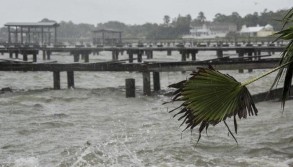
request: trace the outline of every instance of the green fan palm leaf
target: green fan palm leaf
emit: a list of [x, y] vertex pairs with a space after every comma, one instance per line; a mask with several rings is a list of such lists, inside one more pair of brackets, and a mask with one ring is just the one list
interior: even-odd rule
[[229, 132], [236, 141], [236, 139], [226, 123], [226, 119], [233, 117], [235, 133], [237, 133], [237, 121], [236, 116], [240, 119], [245, 118], [248, 116], [252, 116], [257, 115], [258, 111], [255, 105], [251, 95], [246, 86], [278, 70], [282, 70], [289, 65], [292, 64], [292, 60], [282, 65], [275, 68], [260, 76], [242, 83], [239, 82], [230, 75], [221, 73], [215, 70], [211, 67], [207, 68], [200, 68], [195, 72], [192, 73], [189, 79], [168, 86], [176, 89], [173, 94], [173, 101], [182, 101], [181, 105], [170, 112], [180, 109], [178, 113], [174, 115], [174, 117], [180, 115], [179, 120], [183, 120], [182, 125], [186, 124], [186, 128], [183, 130], [190, 129], [192, 130], [199, 125], [199, 140], [201, 136], [201, 132], [205, 129], [207, 130], [210, 125], [216, 125], [221, 122], [224, 122]]
[[[183, 102], [180, 108], [181, 110], [174, 116], [181, 115], [180, 120], [184, 119], [182, 125], [186, 123], [186, 129], [190, 128], [191, 130], [199, 125], [199, 133], [201, 133], [204, 129], [208, 129], [209, 125], [215, 125], [221, 122], [226, 120], [227, 118], [234, 117], [245, 118], [249, 115], [257, 115], [257, 110], [254, 104], [250, 94], [246, 86], [237, 81], [232, 77], [228, 75], [219, 72], [210, 67], [211, 68], [199, 68], [197, 72], [193, 72], [188, 80], [177, 83], [169, 86], [177, 89], [174, 93], [173, 101], [183, 101]], [[235, 131], [237, 134], [237, 123], [236, 118], [234, 118], [234, 123]], [[230, 134], [234, 137], [231, 131], [228, 128]]]
[[281, 68], [277, 74], [275, 80], [272, 85], [271, 89], [278, 84], [282, 76], [284, 76], [283, 90], [281, 96], [282, 106], [284, 109], [285, 102], [290, 95], [290, 88], [292, 84], [293, 70], [293, 25], [288, 25], [293, 22], [293, 8], [292, 8], [283, 19], [284, 24], [283, 29], [287, 24], [288, 26], [289, 27], [275, 34], [279, 35], [278, 39], [289, 40], [289, 41], [284, 51], [283, 51], [281, 59], [279, 65], [281, 66], [286, 64], [288, 65], [284, 67], [286, 68]]

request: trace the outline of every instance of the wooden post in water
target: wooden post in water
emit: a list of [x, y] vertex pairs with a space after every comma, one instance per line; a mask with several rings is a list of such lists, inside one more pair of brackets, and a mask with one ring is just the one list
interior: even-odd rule
[[84, 53], [80, 53], [80, 59], [83, 60], [85, 59], [85, 57]]
[[18, 56], [19, 52], [15, 52], [15, 58], [18, 59]]
[[151, 95], [150, 79], [150, 72], [148, 71], [146, 71], [142, 73], [143, 75], [143, 94], [148, 96]]
[[51, 52], [49, 51], [47, 51], [47, 60], [48, 60], [52, 59], [50, 58], [51, 54]]
[[126, 88], [126, 98], [133, 97], [135, 97], [135, 79], [131, 78], [129, 78], [125, 80]]
[[12, 58], [13, 58], [13, 52], [9, 52], [9, 57]]
[[[249, 51], [248, 53], [248, 57], [250, 61], [252, 61], [252, 57], [253, 51]], [[248, 69], [248, 71], [249, 73], [253, 71], [252, 69]]]
[[261, 54], [261, 50], [258, 50], [257, 52], [258, 60], [261, 60], [261, 56], [260, 58]]
[[132, 51], [128, 51], [129, 59], [129, 63], [133, 63], [133, 52]]
[[185, 53], [187, 59], [191, 58], [190, 57], [190, 53], [188, 52]]
[[74, 58], [74, 62], [79, 62], [79, 53], [75, 52], [76, 53], [73, 53]]
[[44, 50], [42, 51], [43, 55], [43, 60], [46, 60], [46, 51]]
[[145, 52], [145, 53], [147, 57], [147, 59], [151, 59], [150, 53], [147, 49]]
[[27, 53], [23, 53], [23, 61], [28, 61]]
[[172, 51], [171, 50], [167, 50], [167, 55], [170, 56], [172, 55]]
[[138, 63], [142, 62], [142, 52], [140, 51], [138, 51], [137, 58], [137, 62], [140, 62]]
[[120, 51], [116, 50], [114, 56], [115, 56], [115, 60], [117, 60], [118, 62], [119, 58], [119, 52]]
[[69, 89], [72, 88], [74, 88], [74, 71], [67, 71], [67, 84]]
[[115, 51], [112, 51], [112, 61], [115, 61]]
[[186, 60], [186, 52], [185, 51], [181, 51], [181, 61], [185, 62]]
[[192, 61], [196, 61], [196, 53], [198, 52], [194, 52], [190, 53], [192, 54]]
[[[238, 51], [238, 57], [241, 59], [239, 60], [243, 60], [244, 54], [245, 53], [241, 50]], [[243, 73], [245, 71], [242, 69], [237, 70], [240, 72], [238, 73]]]
[[84, 53], [84, 59], [86, 63], [89, 62], [89, 53]]
[[159, 91], [160, 89], [160, 73], [158, 72], [153, 72], [153, 81], [154, 91]]
[[153, 51], [151, 50], [149, 51], [150, 59], [153, 59]]
[[33, 62], [37, 62], [37, 54], [35, 53], [33, 53]]
[[61, 88], [60, 85], [60, 71], [53, 71], [53, 78], [54, 88], [55, 90], [59, 90]]
[[53, 71], [53, 77], [54, 89], [56, 90], [60, 90], [61, 86], [60, 88], [60, 71]]
[[217, 56], [218, 58], [222, 58], [223, 56], [223, 50], [217, 50]]

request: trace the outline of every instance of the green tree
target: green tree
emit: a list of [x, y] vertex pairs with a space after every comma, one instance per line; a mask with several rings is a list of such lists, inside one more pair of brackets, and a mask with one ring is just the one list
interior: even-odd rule
[[164, 20], [164, 24], [167, 25], [169, 25], [170, 21], [170, 16], [166, 15], [165, 15], [163, 19]]
[[199, 127], [199, 136], [198, 141], [200, 140], [201, 132], [205, 129], [207, 130], [210, 125], [214, 126], [223, 121], [231, 135], [237, 143], [237, 141], [229, 127], [226, 123], [226, 118], [233, 118], [234, 122], [234, 129], [237, 134], [237, 117], [240, 119], [248, 116], [257, 115], [258, 111], [254, 103], [251, 95], [246, 86], [276, 71], [279, 71], [272, 85], [273, 88], [277, 84], [282, 76], [284, 76], [283, 91], [281, 96], [282, 106], [283, 108], [286, 100], [290, 94], [290, 88], [292, 84], [293, 64], [293, 7], [285, 16], [283, 20], [283, 27], [289, 26], [276, 34], [279, 35], [278, 39], [288, 40], [289, 42], [282, 54], [281, 60], [278, 67], [254, 79], [241, 83], [239, 82], [231, 76], [215, 70], [211, 67], [207, 68], [200, 68], [195, 72], [192, 73], [190, 78], [186, 80], [170, 85], [169, 86], [176, 89], [172, 101], [182, 101], [181, 105], [170, 112], [180, 109], [176, 115], [182, 115], [179, 119], [184, 121], [181, 125], [185, 124], [187, 129], [193, 130], [195, 127]]
[[197, 17], [197, 19], [201, 21], [201, 23], [204, 23], [206, 20], [206, 18], [203, 12], [201, 11], [200, 11]]

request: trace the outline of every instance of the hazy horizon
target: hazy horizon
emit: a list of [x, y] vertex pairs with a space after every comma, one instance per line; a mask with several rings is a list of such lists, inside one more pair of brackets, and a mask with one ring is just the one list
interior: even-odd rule
[[71, 21], [77, 24], [82, 23], [92, 24], [103, 23], [109, 21], [118, 21], [127, 24], [162, 23], [164, 15], [168, 15], [172, 18], [176, 18], [179, 14], [183, 16], [190, 14], [194, 19], [200, 11], [204, 12], [207, 20], [212, 20], [217, 13], [229, 15], [233, 12], [237, 12], [242, 16], [256, 12], [262, 12], [266, 9], [269, 11], [275, 11], [292, 7], [292, 0], [222, 0], [221, 1], [215, 0], [202, 1], [196, 0], [175, 0], [171, 1], [167, 0], [149, 0], [147, 1], [143, 0], [139, 1], [135, 0], [126, 0], [122, 1], [116, 0], [55, 0], [48, 1], [44, 0], [27, 0], [23, 1], [17, 0], [4, 1], [0, 7], [0, 15], [2, 16], [0, 20], [0, 26], [2, 26], [8, 22], [37, 22], [44, 18], [47, 18], [58, 22], [63, 21]]

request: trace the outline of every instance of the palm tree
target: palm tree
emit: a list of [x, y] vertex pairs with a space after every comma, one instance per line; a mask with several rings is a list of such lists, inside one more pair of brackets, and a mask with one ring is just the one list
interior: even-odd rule
[[200, 12], [199, 13], [197, 17], [198, 21], [199, 19], [201, 23], [204, 23], [206, 19], [206, 18], [203, 12], [202, 11]]
[[200, 140], [201, 132], [205, 129], [207, 130], [210, 124], [214, 126], [223, 121], [231, 135], [237, 143], [237, 141], [229, 127], [225, 122], [227, 118], [234, 118], [234, 129], [237, 134], [237, 121], [236, 116], [240, 119], [250, 116], [257, 115], [258, 111], [254, 103], [251, 95], [246, 86], [276, 71], [279, 71], [274, 82], [273, 82], [272, 87], [278, 84], [278, 82], [283, 74], [285, 75], [282, 97], [281, 98], [283, 108], [286, 100], [290, 94], [290, 89], [292, 80], [293, 68], [293, 26], [288, 25], [293, 22], [293, 7], [284, 18], [284, 27], [289, 26], [276, 34], [280, 35], [278, 39], [290, 40], [282, 54], [281, 60], [279, 66], [262, 75], [243, 83], [239, 82], [231, 76], [220, 72], [213, 69], [211, 66], [207, 68], [200, 68], [195, 72], [192, 73], [189, 79], [168, 86], [176, 89], [172, 101], [182, 101], [180, 106], [170, 111], [171, 112], [180, 110], [175, 116], [180, 115], [182, 116], [178, 119], [183, 121], [181, 125], [185, 124], [186, 126], [185, 130], [189, 129], [193, 130], [195, 127], [199, 127], [199, 136], [198, 141]]
[[164, 24], [167, 25], [169, 25], [170, 20], [170, 16], [166, 15], [165, 15], [163, 19], [164, 20]]

